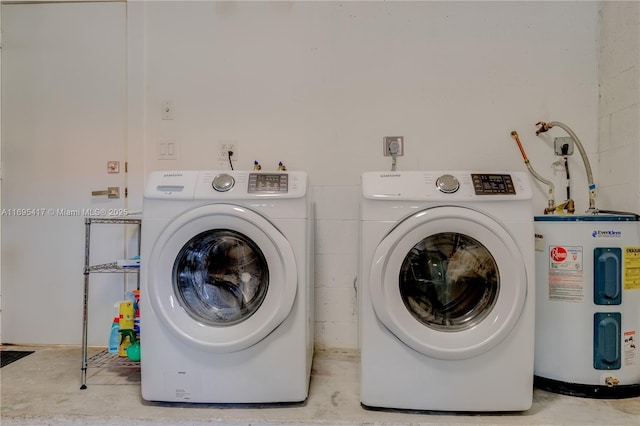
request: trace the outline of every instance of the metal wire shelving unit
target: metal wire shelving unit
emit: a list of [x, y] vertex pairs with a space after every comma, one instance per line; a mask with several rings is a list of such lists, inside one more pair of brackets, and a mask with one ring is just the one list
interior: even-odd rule
[[96, 218], [85, 218], [85, 234], [84, 273], [84, 286], [82, 340], [81, 389], [87, 389], [87, 368], [111, 368], [115, 367], [124, 368], [139, 368], [139, 362], [133, 362], [116, 354], [109, 354], [107, 350], [102, 351], [89, 358], [88, 353], [89, 290], [90, 286], [90, 275], [96, 273], [111, 273], [136, 274], [136, 285], [139, 290], [140, 284], [139, 267], [125, 267], [119, 266], [117, 262], [113, 262], [95, 265], [91, 265], [90, 255], [91, 241], [91, 227], [95, 224], [118, 225], [132, 225], [137, 226], [137, 247], [139, 252], [141, 240], [141, 219], [132, 217]]

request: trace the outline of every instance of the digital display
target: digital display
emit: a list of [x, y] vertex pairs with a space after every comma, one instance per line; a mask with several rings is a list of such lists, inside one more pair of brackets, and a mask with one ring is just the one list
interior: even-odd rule
[[288, 193], [288, 175], [286, 174], [251, 173], [249, 176], [248, 193]]
[[515, 188], [511, 176], [504, 174], [471, 174], [474, 188], [476, 195], [516, 194]]

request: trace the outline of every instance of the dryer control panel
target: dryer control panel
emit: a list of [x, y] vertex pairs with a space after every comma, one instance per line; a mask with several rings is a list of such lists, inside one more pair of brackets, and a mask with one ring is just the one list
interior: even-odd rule
[[148, 199], [193, 200], [246, 200], [272, 198], [283, 199], [304, 198], [307, 193], [307, 172], [295, 171], [260, 172], [229, 170], [203, 170], [201, 171], [159, 171], [150, 173], [145, 190], [144, 197]]
[[248, 193], [288, 193], [288, 174], [282, 173], [249, 173]]
[[[306, 196], [307, 186], [307, 176], [305, 172], [293, 171], [240, 171], [227, 170], [223, 171], [200, 171], [194, 195], [196, 199], [258, 199], [273, 198], [277, 199], [300, 198]], [[233, 181], [232, 185], [223, 187], [229, 189], [222, 192], [218, 190], [212, 191], [211, 186], [219, 180], [223, 182], [220, 176]]]
[[457, 201], [501, 201], [524, 200], [532, 199], [533, 195], [529, 178], [526, 173], [518, 171], [475, 172], [463, 171], [406, 171], [401, 172], [365, 172], [362, 176], [363, 195], [365, 199], [391, 200], [440, 201], [452, 202]]
[[476, 195], [510, 194], [516, 194], [514, 184], [510, 174], [475, 174], [471, 174], [474, 188]]

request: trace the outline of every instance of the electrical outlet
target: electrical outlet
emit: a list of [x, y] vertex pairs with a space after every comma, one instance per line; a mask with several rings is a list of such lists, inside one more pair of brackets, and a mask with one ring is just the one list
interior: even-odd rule
[[383, 152], [384, 156], [393, 156], [390, 150], [390, 146], [392, 142], [398, 142], [398, 148], [396, 156], [404, 156], [404, 140], [403, 136], [385, 136], [383, 139]]
[[566, 151], [566, 155], [573, 155], [574, 147], [574, 140], [570, 137], [555, 137], [554, 140], [555, 155], [565, 155], [563, 152], [563, 145], [567, 145]]
[[233, 162], [238, 162], [238, 143], [235, 141], [220, 141], [218, 144], [218, 160], [228, 161], [229, 157], [227, 152], [232, 151], [233, 153], [230, 160]]

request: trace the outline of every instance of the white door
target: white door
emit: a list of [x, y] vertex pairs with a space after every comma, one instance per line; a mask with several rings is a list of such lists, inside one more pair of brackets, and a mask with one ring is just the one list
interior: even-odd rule
[[486, 215], [471, 209], [447, 206], [434, 208], [418, 212], [402, 222], [386, 236], [376, 250], [371, 271], [371, 297], [376, 314], [382, 323], [404, 343], [423, 354], [442, 359], [462, 359], [472, 357], [491, 349], [508, 335], [520, 318], [527, 295], [527, 279], [523, 257], [514, 240], [503, 226]]
[[186, 343], [198, 348], [220, 353], [242, 350], [260, 341], [275, 329], [290, 313], [296, 296], [298, 271], [293, 250], [289, 242], [279, 230], [262, 216], [248, 209], [226, 204], [213, 204], [191, 210], [170, 223], [157, 239], [147, 260], [147, 274], [142, 284], [142, 290], [148, 296], [155, 324], [151, 327], [141, 326], [145, 329], [159, 330], [160, 324]]
[[[126, 97], [126, 3], [72, 3], [2, 4], [2, 11], [2, 310], [2, 342], [80, 344], [82, 335], [83, 268], [84, 260], [84, 217], [88, 215], [112, 215], [125, 207]], [[111, 320], [117, 311], [112, 305], [123, 298], [124, 275], [95, 274], [91, 276], [89, 345], [106, 345]], [[94, 230], [91, 252], [94, 263], [104, 263], [122, 257], [125, 237], [122, 228], [115, 226]], [[92, 196], [92, 191], [104, 191], [109, 187], [119, 188], [120, 198], [109, 198], [105, 195]]]

